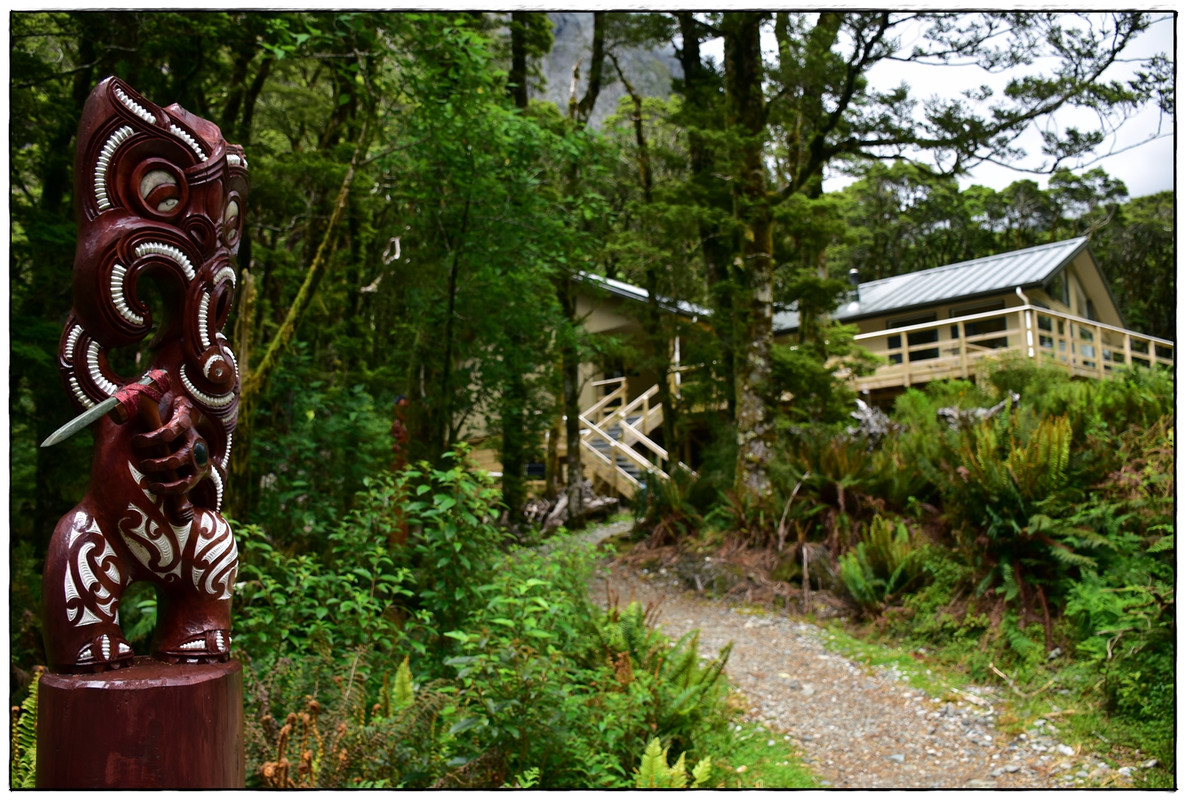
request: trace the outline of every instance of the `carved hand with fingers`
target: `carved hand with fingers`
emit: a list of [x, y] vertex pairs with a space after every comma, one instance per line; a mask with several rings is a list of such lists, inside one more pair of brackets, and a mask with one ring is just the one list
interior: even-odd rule
[[[156, 426], [153, 430], [133, 437], [133, 445], [143, 457], [138, 467], [148, 480], [146, 488], [153, 493], [167, 496], [187, 494], [210, 471], [210, 458], [207, 443], [197, 430], [202, 419], [201, 414], [184, 396], [175, 398], [171, 416], [168, 422]], [[146, 419], [147, 424], [159, 423], [159, 413], [156, 420]]]

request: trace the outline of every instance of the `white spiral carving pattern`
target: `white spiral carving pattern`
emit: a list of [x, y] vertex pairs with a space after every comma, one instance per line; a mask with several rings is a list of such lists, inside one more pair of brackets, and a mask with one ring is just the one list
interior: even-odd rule
[[149, 255], [161, 255], [171, 259], [181, 267], [188, 281], [193, 281], [195, 276], [194, 267], [186, 255], [176, 247], [158, 242], [149, 242], [138, 245], [134, 252], [139, 259]]
[[88, 347], [87, 354], [87, 360], [88, 370], [92, 380], [98, 389], [109, 396], [115, 394], [119, 387], [118, 387], [110, 381], [102, 374], [99, 363], [99, 352], [100, 348], [98, 342], [92, 341]]
[[128, 96], [119, 86], [114, 86], [114, 92], [117, 98], [122, 104], [139, 117], [150, 124], [156, 125], [156, 117]]
[[230, 280], [232, 286], [236, 286], [237, 278], [235, 271], [231, 266], [224, 266], [216, 273], [213, 279], [212, 284], [216, 286], [225, 278]]
[[200, 161], [205, 162], [207, 159], [207, 155], [193, 138], [185, 131], [175, 124], [170, 124], [170, 131], [189, 146], [197, 155]]
[[94, 175], [94, 185], [97, 205], [100, 211], [105, 210], [111, 207], [107, 192], [107, 178], [106, 173], [112, 157], [120, 145], [124, 141], [134, 133], [133, 129], [128, 126], [124, 126], [115, 131], [105, 144], [101, 151], [96, 163]]
[[234, 399], [234, 393], [230, 392], [222, 395], [209, 395], [196, 388], [190, 379], [187, 373], [186, 367], [182, 365], [180, 373], [183, 385], [193, 398], [212, 409], [219, 409], [227, 407]]
[[144, 324], [144, 318], [131, 310], [126, 300], [124, 292], [124, 281], [127, 275], [127, 268], [117, 263], [113, 267], [110, 285], [113, 303], [119, 314], [126, 320], [134, 325], [139, 326]]

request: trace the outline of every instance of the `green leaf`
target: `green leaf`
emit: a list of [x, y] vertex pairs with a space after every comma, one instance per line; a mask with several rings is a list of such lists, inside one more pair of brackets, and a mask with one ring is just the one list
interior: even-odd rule
[[449, 728], [449, 735], [456, 735], [480, 726], [485, 726], [489, 724], [485, 718], [473, 716], [467, 716], [462, 719]]

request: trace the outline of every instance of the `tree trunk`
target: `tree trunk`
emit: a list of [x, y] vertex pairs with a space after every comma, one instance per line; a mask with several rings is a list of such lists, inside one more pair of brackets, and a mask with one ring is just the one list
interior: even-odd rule
[[[726, 182], [719, 177], [718, 153], [702, 130], [718, 130], [725, 122], [719, 115], [715, 77], [703, 64], [700, 49], [701, 38], [705, 33], [702, 25], [696, 21], [692, 12], [677, 12], [682, 42], [678, 55], [683, 69], [684, 127], [687, 132], [692, 183], [699, 203], [728, 212], [732, 201]], [[702, 215], [699, 222], [701, 248], [713, 309], [712, 325], [719, 345], [722, 390], [729, 420], [736, 419], [736, 368], [737, 336], [735, 330], [733, 258], [735, 247], [732, 234], [722, 225]]]
[[579, 367], [580, 360], [576, 340], [576, 313], [571, 280], [566, 277], [558, 288], [558, 296], [565, 319], [571, 327], [560, 347], [563, 409], [565, 419], [566, 467], [567, 474], [566, 491], [569, 514], [568, 528], [578, 529], [584, 526], [584, 511], [581, 487], [583, 476], [580, 446]]
[[[580, 442], [579, 370], [580, 358], [576, 340], [577, 321], [571, 274], [566, 267], [558, 275], [556, 289], [566, 323], [569, 327], [561, 347], [561, 377], [566, 439], [567, 493], [569, 513], [568, 528], [575, 529], [583, 528], [585, 515], [581, 487], [583, 476]], [[605, 12], [594, 12], [594, 25], [589, 83], [585, 93], [578, 103], [575, 96], [576, 85], [574, 76], [573, 96], [569, 106], [570, 116], [582, 130], [586, 127], [602, 86], [605, 32]], [[575, 195], [579, 177], [579, 167], [574, 164], [569, 176], [571, 195]]]
[[737, 12], [724, 15], [726, 87], [731, 127], [738, 128], [742, 137], [740, 167], [736, 191], [737, 207], [745, 238], [742, 250], [742, 270], [745, 282], [741, 311], [741, 328], [745, 333], [745, 352], [737, 378], [737, 425], [738, 451], [735, 485], [740, 493], [759, 497], [767, 492], [770, 485], [768, 470], [774, 438], [768, 395], [770, 391], [773, 299], [773, 222], [762, 157], [765, 123], [760, 27], [764, 14], [753, 12]]
[[527, 22], [528, 12], [516, 11], [512, 13], [512, 20], [510, 28], [511, 38], [511, 68], [508, 74], [507, 84], [508, 91], [516, 107], [524, 110], [528, 104], [527, 73], [527, 50], [525, 26]]

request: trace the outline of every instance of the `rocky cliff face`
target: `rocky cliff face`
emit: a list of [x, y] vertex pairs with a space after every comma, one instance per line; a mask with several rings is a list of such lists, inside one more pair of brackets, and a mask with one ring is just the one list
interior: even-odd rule
[[[590, 62], [594, 15], [590, 12], [550, 12], [555, 42], [551, 52], [539, 65], [546, 82], [542, 91], [532, 90], [532, 98], [554, 102], [565, 114], [573, 91], [573, 68], [580, 63], [580, 79], [576, 87], [578, 99], [586, 90]], [[670, 45], [666, 43], [657, 49], [627, 48], [617, 54], [629, 80], [642, 95], [653, 97], [665, 97], [670, 94], [672, 78], [682, 76], [682, 71]], [[600, 127], [607, 116], [615, 111], [625, 91], [611, 62], [606, 59], [603, 84], [591, 117], [593, 127]]]

